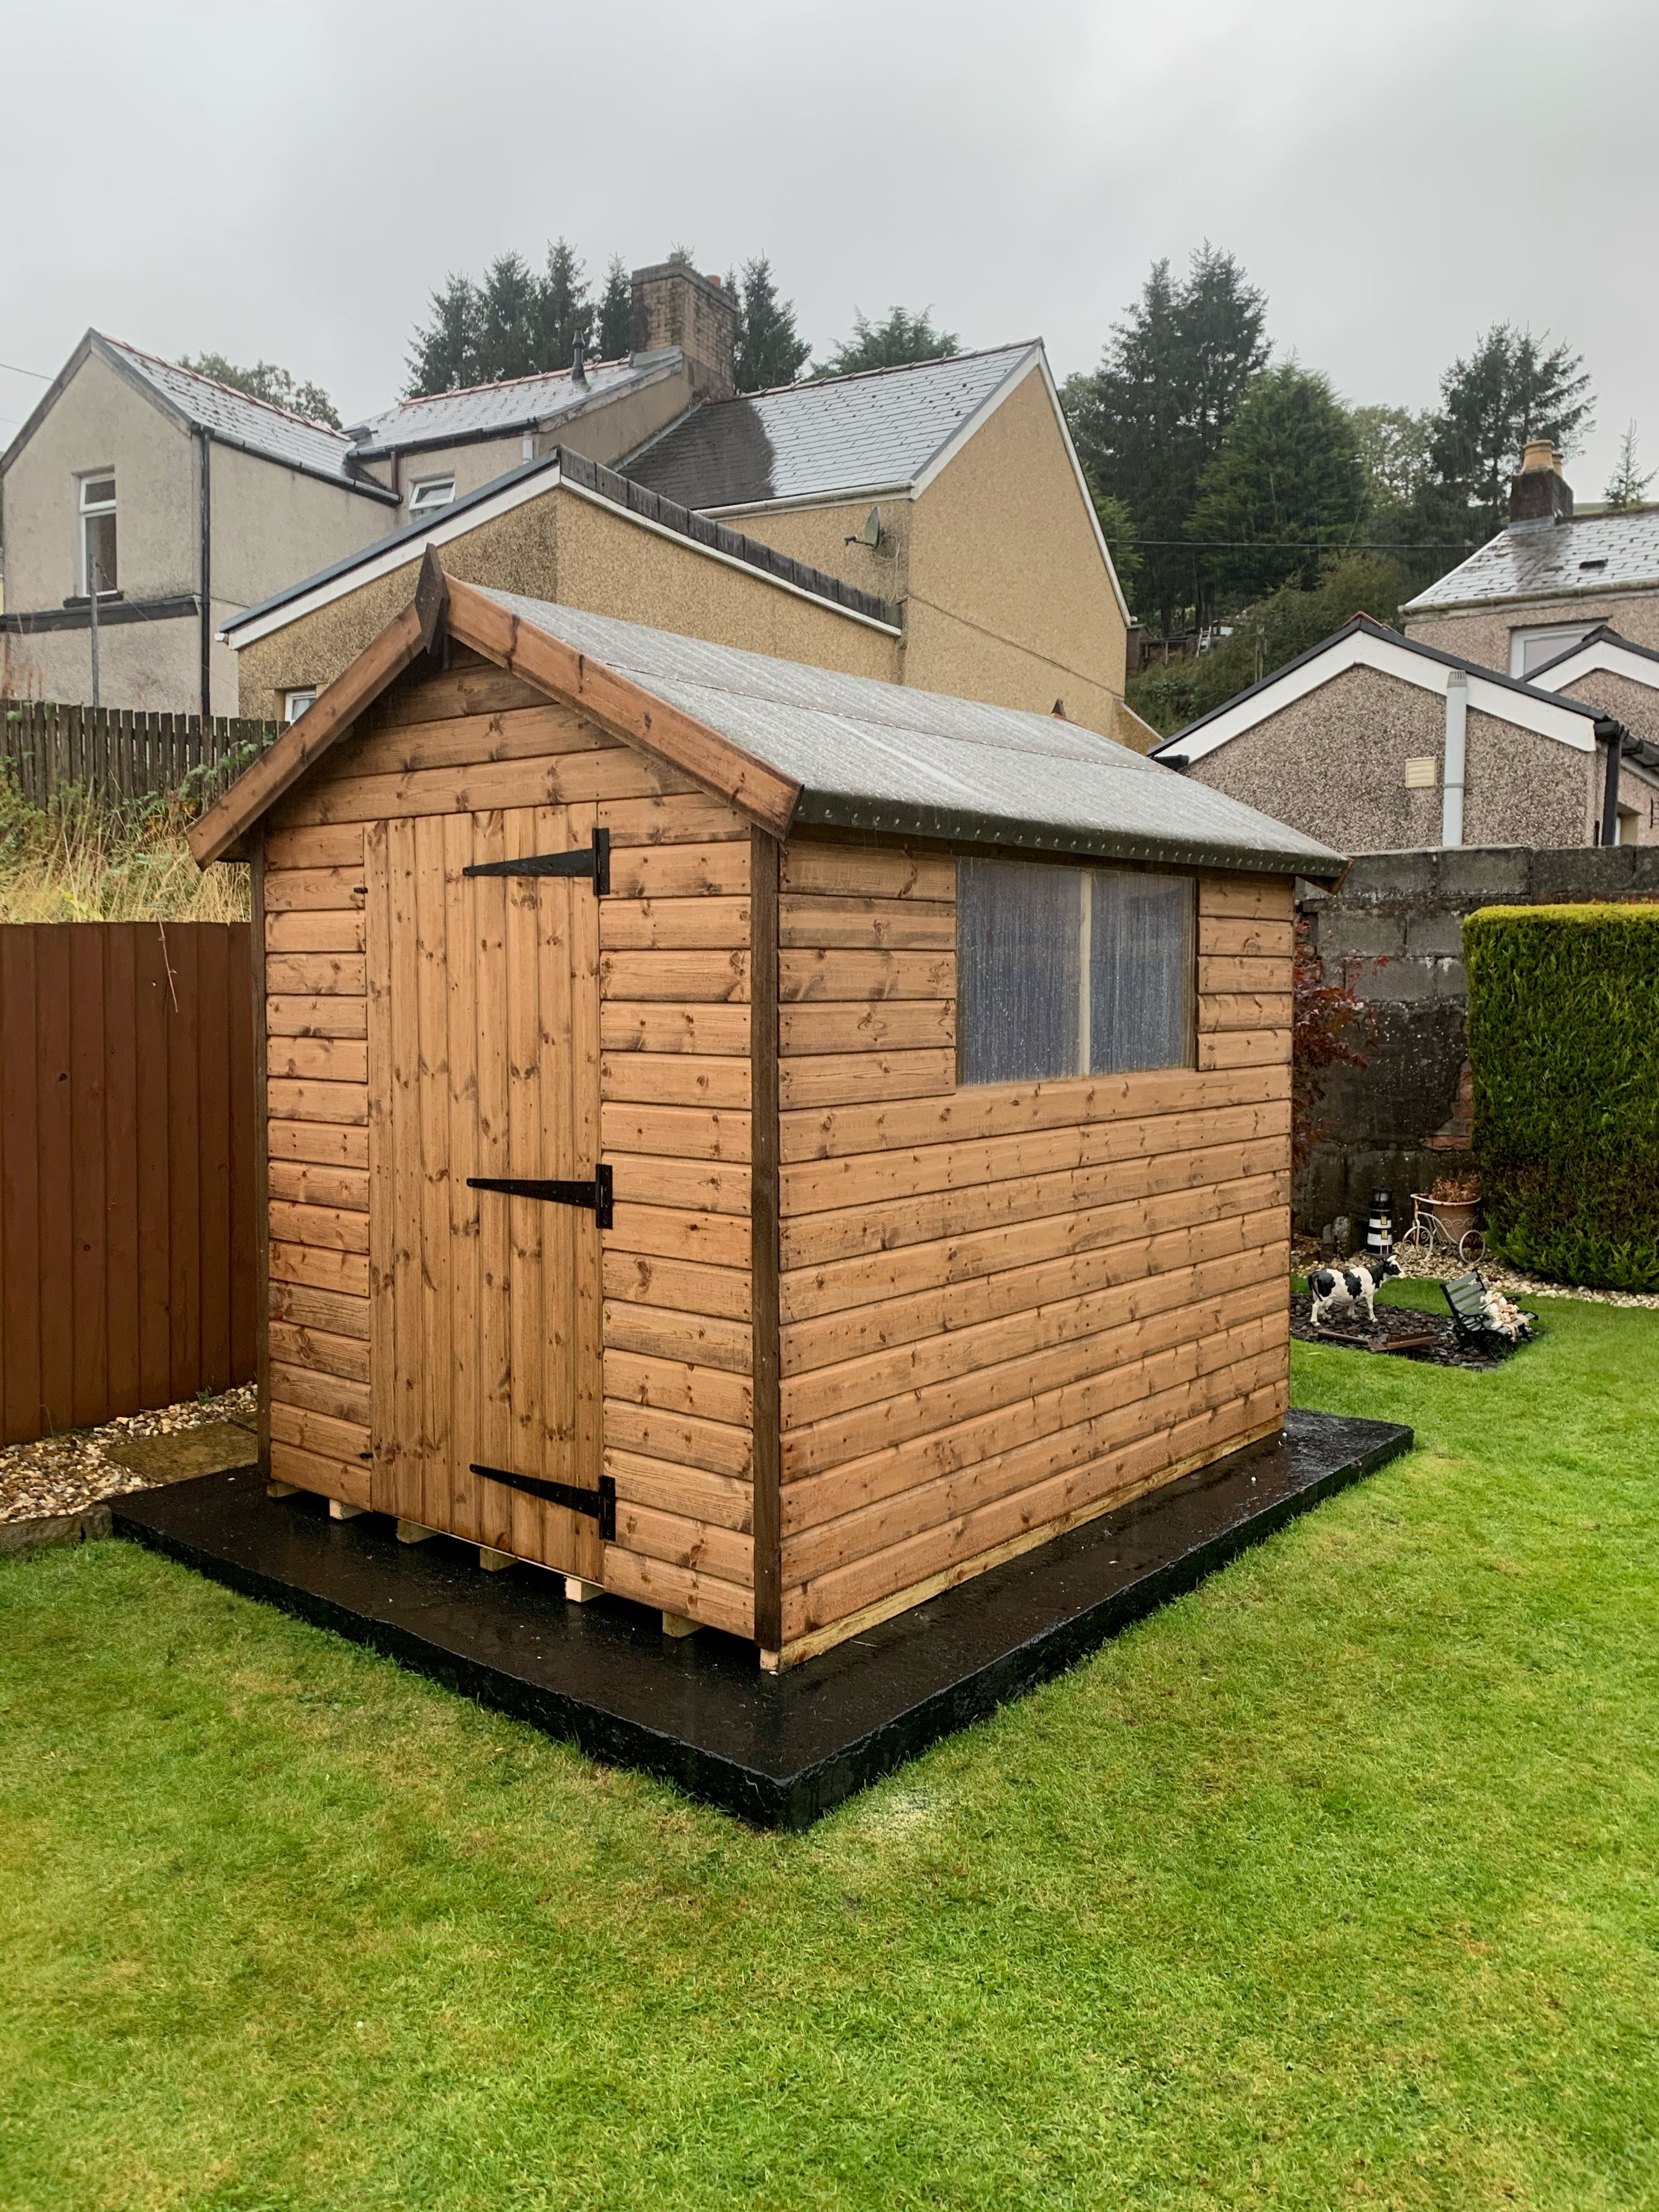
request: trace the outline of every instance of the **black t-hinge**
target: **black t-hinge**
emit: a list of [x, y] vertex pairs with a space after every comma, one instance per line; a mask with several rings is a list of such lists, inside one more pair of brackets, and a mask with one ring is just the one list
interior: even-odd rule
[[594, 1211], [599, 1229], [613, 1227], [613, 1170], [608, 1164], [598, 1165], [592, 1182], [554, 1179], [468, 1177], [466, 1187], [528, 1200], [574, 1206]]
[[607, 896], [610, 890], [610, 830], [599, 826], [593, 830], [591, 848], [477, 864], [465, 867], [462, 872], [468, 877], [592, 877], [596, 896]]
[[550, 1480], [526, 1476], [486, 1465], [471, 1463], [470, 1471], [476, 1475], [542, 1499], [572, 1511], [597, 1519], [600, 1538], [607, 1542], [616, 1540], [617, 1493], [614, 1478], [601, 1475], [597, 1490], [591, 1491]]

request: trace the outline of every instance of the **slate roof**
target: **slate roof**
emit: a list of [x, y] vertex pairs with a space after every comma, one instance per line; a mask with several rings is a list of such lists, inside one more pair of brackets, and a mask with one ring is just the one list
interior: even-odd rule
[[1344, 858], [1288, 826], [1078, 726], [1048, 714], [1010, 709], [764, 656], [491, 589], [484, 594], [521, 620], [638, 683], [802, 785], [795, 823], [1097, 854], [1102, 857], [1302, 875], [1330, 882], [1344, 872]]
[[416, 446], [436, 446], [507, 433], [572, 412], [678, 362], [678, 348], [645, 356], [586, 365], [585, 383], [576, 385], [569, 369], [503, 381], [401, 402], [355, 428], [361, 456], [374, 457]]
[[351, 450], [351, 440], [345, 434], [94, 332], [91, 337], [130, 374], [151, 387], [167, 405], [221, 440], [357, 492], [367, 488], [347, 473], [343, 459]]
[[1526, 525], [1508, 528], [1408, 603], [1402, 611], [1407, 616], [1440, 608], [1528, 599], [1560, 599], [1646, 586], [1659, 588], [1659, 509], [1638, 509], [1581, 518], [1565, 524]]
[[695, 511], [909, 484], [1038, 349], [1035, 341], [938, 361], [794, 385], [704, 404], [672, 425], [620, 465], [629, 477]]

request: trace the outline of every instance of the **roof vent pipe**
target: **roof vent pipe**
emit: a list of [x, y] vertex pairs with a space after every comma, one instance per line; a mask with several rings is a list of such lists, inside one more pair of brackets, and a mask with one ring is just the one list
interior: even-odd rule
[[1443, 779], [1443, 815], [1441, 841], [1443, 848], [1456, 848], [1463, 844], [1468, 696], [1468, 678], [1463, 669], [1453, 669], [1448, 679]]
[[577, 337], [574, 343], [570, 373], [573, 383], [582, 386], [587, 382], [585, 367], [585, 346], [580, 337]]

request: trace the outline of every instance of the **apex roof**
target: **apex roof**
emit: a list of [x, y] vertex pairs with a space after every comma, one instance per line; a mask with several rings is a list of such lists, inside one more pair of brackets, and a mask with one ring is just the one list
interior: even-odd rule
[[1659, 508], [1641, 508], [1581, 517], [1561, 523], [1510, 526], [1407, 605], [1404, 614], [1527, 599], [1558, 599], [1638, 588], [1659, 588]]
[[451, 632], [552, 691], [570, 694], [602, 720], [629, 714], [646, 748], [668, 749], [672, 727], [690, 734], [694, 751], [680, 762], [749, 809], [744, 790], [770, 794], [756, 818], [781, 836], [794, 826], [819, 825], [1146, 862], [1339, 878], [1346, 864], [1339, 854], [1266, 815], [1054, 715], [1006, 708], [794, 663], [447, 578], [429, 550], [416, 600], [224, 795], [191, 834], [203, 864], [222, 854], [299, 776], [435, 630], [441, 605]]
[[912, 486], [993, 401], [1042, 357], [1039, 340], [832, 379], [818, 379], [703, 404], [663, 431], [621, 465], [625, 475], [688, 507], [705, 511], [840, 494], [854, 495]]

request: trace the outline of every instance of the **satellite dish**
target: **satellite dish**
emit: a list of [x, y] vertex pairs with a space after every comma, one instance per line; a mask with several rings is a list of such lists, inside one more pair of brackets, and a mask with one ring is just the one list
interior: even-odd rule
[[872, 507], [861, 531], [847, 538], [845, 543], [848, 544], [858, 543], [872, 550], [878, 549], [885, 538], [879, 505]]

